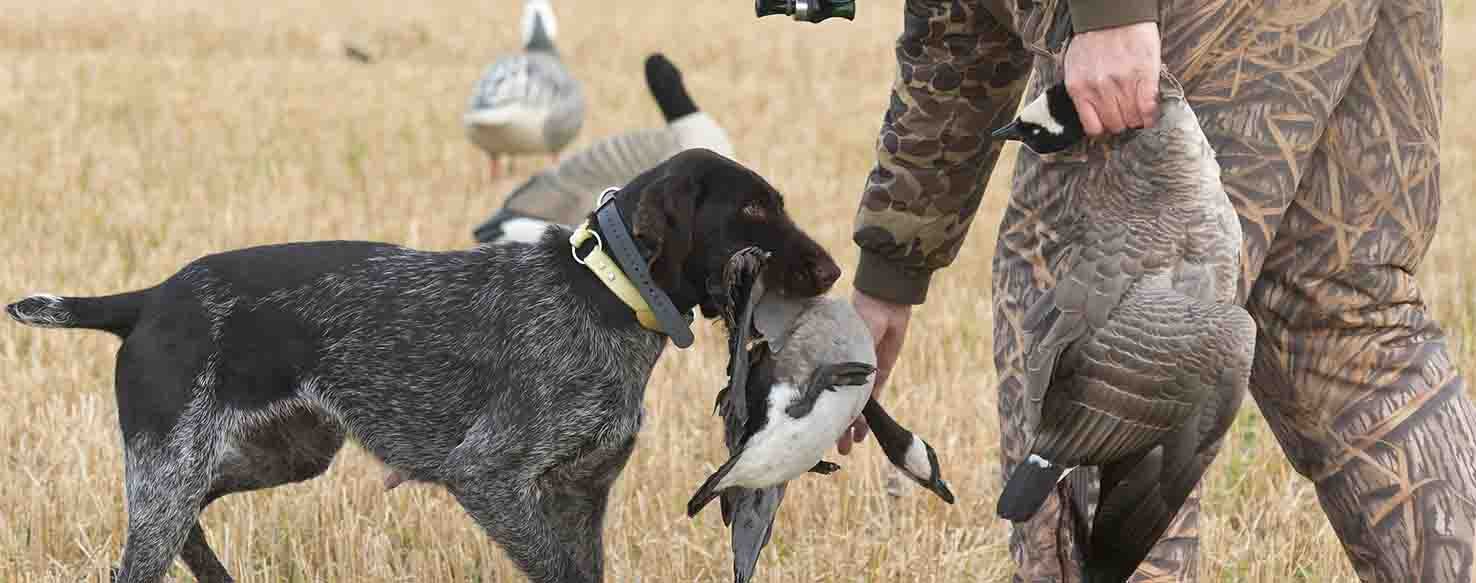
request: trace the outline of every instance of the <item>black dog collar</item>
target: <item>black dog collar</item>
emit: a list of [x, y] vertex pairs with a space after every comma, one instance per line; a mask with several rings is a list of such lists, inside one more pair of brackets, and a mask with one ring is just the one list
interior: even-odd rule
[[596, 215], [601, 231], [607, 241], [617, 263], [651, 308], [663, 332], [680, 348], [688, 348], [692, 343], [694, 338], [690, 328], [691, 314], [683, 315], [676, 308], [667, 294], [656, 285], [646, 263], [613, 202], [615, 197], [610, 197], [597, 210]]

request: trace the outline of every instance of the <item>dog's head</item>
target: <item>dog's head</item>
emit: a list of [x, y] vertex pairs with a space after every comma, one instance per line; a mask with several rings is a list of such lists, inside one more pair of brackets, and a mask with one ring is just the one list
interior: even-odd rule
[[740, 250], [752, 246], [772, 253], [764, 278], [767, 290], [795, 297], [811, 297], [827, 292], [839, 277], [841, 269], [827, 251], [795, 224], [785, 209], [783, 197], [762, 177], [736, 162], [708, 149], [686, 149], [631, 181], [616, 196], [616, 203], [647, 260], [654, 280], [667, 293], [680, 311], [699, 305], [707, 319], [719, 315], [721, 298], [709, 293], [710, 284], [721, 277], [730, 258]]

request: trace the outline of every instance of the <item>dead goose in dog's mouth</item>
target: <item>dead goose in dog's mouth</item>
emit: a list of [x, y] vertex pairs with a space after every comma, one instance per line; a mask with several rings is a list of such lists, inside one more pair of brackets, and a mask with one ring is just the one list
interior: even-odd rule
[[[720, 497], [723, 522], [731, 527], [735, 580], [741, 583], [752, 577], [760, 551], [766, 545], [788, 481], [808, 472], [829, 474], [840, 467], [821, 458], [858, 413], [864, 415], [890, 461], [912, 479], [951, 504], [955, 498], [940, 474], [938, 459], [932, 447], [894, 421], [870, 394], [876, 358], [869, 333], [849, 302], [825, 296], [795, 300], [765, 291], [761, 277], [766, 256], [751, 248], [737, 253], [725, 271], [719, 297], [727, 297], [723, 316], [729, 332], [729, 384], [717, 394], [717, 408], [724, 421], [724, 441], [732, 457], [706, 481], [688, 504], [688, 516], [693, 516], [714, 497]], [[756, 336], [755, 346], [748, 348], [749, 339]]]
[[[855, 356], [825, 353], [810, 355], [787, 353], [800, 358], [763, 358], [750, 373], [749, 379], [758, 383], [750, 396], [746, 380], [741, 390], [734, 382], [721, 393], [723, 400], [735, 405], [742, 400], [745, 421], [739, 450], [710, 477], [689, 502], [688, 515], [694, 515], [710, 500], [729, 487], [759, 488], [779, 484], [808, 471], [833, 472], [832, 464], [822, 464], [822, 455], [861, 411], [869, 396], [874, 365], [875, 357], [869, 342], [858, 342]], [[749, 284], [749, 292], [734, 328], [740, 341], [748, 330], [744, 323], [755, 313], [764, 296], [762, 278], [754, 277]], [[740, 254], [734, 261], [762, 263], [762, 259]], [[805, 327], [802, 333], [817, 334], [855, 331], [821, 331]], [[793, 308], [804, 309], [815, 298], [798, 303]], [[787, 333], [780, 338], [765, 337], [771, 343], [789, 339]], [[783, 349], [770, 344], [770, 350], [775, 353]], [[744, 348], [740, 345], [731, 346], [737, 352]]]

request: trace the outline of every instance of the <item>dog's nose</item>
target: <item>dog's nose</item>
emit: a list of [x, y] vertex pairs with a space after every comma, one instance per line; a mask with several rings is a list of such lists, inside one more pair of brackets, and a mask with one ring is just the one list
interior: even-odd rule
[[832, 260], [817, 263], [812, 267], [812, 271], [815, 282], [822, 292], [831, 288], [838, 279], [841, 273], [840, 267]]

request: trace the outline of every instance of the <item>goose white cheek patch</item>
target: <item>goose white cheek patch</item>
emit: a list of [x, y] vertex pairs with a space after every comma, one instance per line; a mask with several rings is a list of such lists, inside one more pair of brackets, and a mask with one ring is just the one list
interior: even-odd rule
[[525, 4], [525, 10], [520, 19], [520, 26], [523, 37], [523, 44], [527, 43], [533, 35], [535, 22], [543, 27], [546, 35], [551, 38], [557, 38], [557, 21], [553, 14], [551, 3], [546, 0], [539, 0]]
[[536, 243], [551, 224], [544, 221], [529, 218], [519, 217], [508, 220], [502, 224], [503, 233], [502, 240], [530, 243]]
[[1064, 133], [1064, 126], [1051, 115], [1049, 109], [1046, 98], [1042, 96], [1028, 104], [1021, 112], [1019, 116], [1020, 121], [1041, 127], [1051, 134], [1060, 135]]
[[905, 464], [907, 471], [919, 478], [926, 480], [932, 475], [932, 466], [927, 455], [926, 447], [919, 437], [914, 436], [905, 457]]

